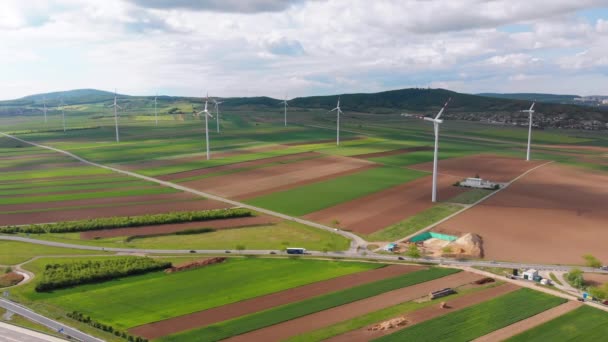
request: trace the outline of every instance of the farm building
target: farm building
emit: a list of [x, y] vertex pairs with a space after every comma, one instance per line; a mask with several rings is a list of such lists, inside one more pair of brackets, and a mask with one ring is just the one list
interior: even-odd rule
[[463, 187], [479, 188], [484, 189], [493, 189], [500, 186], [500, 184], [479, 178], [466, 178], [465, 180], [460, 182], [459, 185]]
[[535, 280], [540, 279], [540, 277], [538, 271], [534, 269], [529, 269], [522, 273], [522, 275], [523, 279], [530, 280]]

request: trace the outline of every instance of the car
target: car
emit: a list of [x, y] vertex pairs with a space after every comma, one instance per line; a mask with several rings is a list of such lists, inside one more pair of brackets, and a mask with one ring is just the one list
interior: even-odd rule
[[586, 300], [582, 297], [578, 297], [577, 300], [581, 302], [584, 302]]
[[405, 258], [401, 256], [400, 257], [399, 255], [398, 260], [405, 260]]
[[270, 254], [274, 254], [273, 255], [278, 253], [274, 252], [276, 251], [271, 251]]
[[226, 249], [225, 253], [231, 253], [231, 251], [227, 250]]
[[608, 271], [608, 266], [606, 265], [602, 266], [601, 265], [600, 269], [606, 271]]

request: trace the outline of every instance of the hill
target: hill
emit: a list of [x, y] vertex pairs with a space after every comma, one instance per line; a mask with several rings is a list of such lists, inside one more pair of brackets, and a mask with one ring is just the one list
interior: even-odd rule
[[582, 97], [577, 95], [559, 95], [555, 94], [535, 93], [481, 93], [476, 95], [480, 96], [498, 98], [520, 100], [533, 101], [554, 103], [567, 104], [574, 104], [576, 103], [574, 99], [576, 98], [580, 99]]
[[[114, 93], [95, 89], [75, 89], [77, 90], [62, 91], [39, 94], [31, 95], [18, 99], [6, 101], [0, 101], [0, 106], [41, 106], [46, 101], [47, 106], [57, 106], [60, 102], [62, 98], [65, 104], [83, 104], [103, 102], [114, 98]], [[126, 95], [118, 95], [124, 97]]]

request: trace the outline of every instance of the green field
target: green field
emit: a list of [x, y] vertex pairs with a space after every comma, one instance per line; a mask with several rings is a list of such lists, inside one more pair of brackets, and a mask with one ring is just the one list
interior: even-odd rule
[[[235, 258], [221, 264], [170, 274], [160, 272], [114, 280], [98, 284], [84, 285], [73, 288], [53, 291], [52, 293], [35, 293], [30, 286], [23, 294], [27, 300], [59, 307], [68, 312], [75, 310], [90, 316], [96, 320], [122, 329], [211, 308], [339, 276], [380, 267], [382, 264], [291, 259], [281, 259]], [[54, 260], [36, 260], [34, 267], [39, 267]]]
[[15, 241], [0, 240], [0, 264], [5, 265], [15, 265], [26, 261], [36, 256], [71, 255], [101, 254], [104, 252], [100, 252], [72, 249], [47, 246]]
[[259, 197], [245, 201], [250, 204], [295, 216], [300, 216], [351, 200], [407, 182], [427, 175], [427, 173], [411, 170], [389, 167], [379, 167], [353, 174], [307, 185]]
[[536, 341], [540, 342], [549, 341], [603, 341], [608, 335], [608, 314], [604, 311], [584, 305], [572, 311], [543, 324], [526, 331], [507, 340], [513, 342]]
[[441, 268], [433, 268], [413, 272], [399, 276], [330, 293], [298, 302], [288, 304], [245, 316], [210, 325], [206, 327], [168, 336], [160, 339], [162, 341], [216, 341], [262, 328], [331, 308], [339, 306], [394, 290], [439, 278], [458, 272], [460, 270]]
[[458, 311], [414, 325], [410, 327], [374, 340], [379, 342], [394, 341], [469, 341], [542, 312], [565, 302], [567, 300], [524, 288], [516, 291]]

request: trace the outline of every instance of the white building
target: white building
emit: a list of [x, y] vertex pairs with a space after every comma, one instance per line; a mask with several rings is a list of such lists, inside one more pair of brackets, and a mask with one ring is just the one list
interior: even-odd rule
[[522, 273], [523, 280], [524, 279], [529, 280], [533, 280], [540, 277], [538, 271], [534, 269], [528, 269], [528, 270]]
[[465, 180], [460, 182], [460, 186], [467, 187], [477, 188], [488, 189], [492, 189], [496, 187], [500, 183], [495, 183], [490, 181], [479, 178], [466, 178]]

